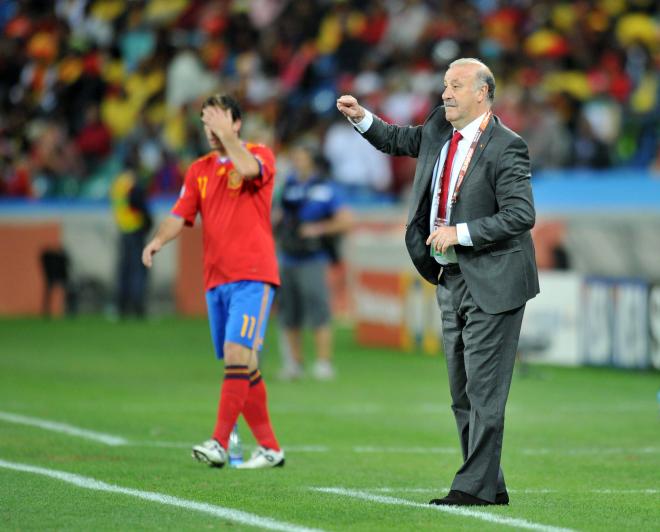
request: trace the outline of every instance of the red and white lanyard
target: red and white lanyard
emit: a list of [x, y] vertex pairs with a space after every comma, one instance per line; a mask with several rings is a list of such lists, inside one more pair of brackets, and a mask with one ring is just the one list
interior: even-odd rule
[[[489, 110], [482, 120], [469, 149], [460, 170], [452, 196], [451, 205], [453, 207], [457, 200], [458, 194], [468, 167], [476, 149], [479, 140], [488, 125], [493, 113]], [[441, 192], [440, 187], [438, 191], [438, 207], [440, 203], [440, 196]]]

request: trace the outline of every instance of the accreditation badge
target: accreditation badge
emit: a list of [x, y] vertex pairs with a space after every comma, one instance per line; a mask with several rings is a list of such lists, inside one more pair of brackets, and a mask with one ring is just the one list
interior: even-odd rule
[[[440, 252], [441, 251], [436, 251], [435, 246], [431, 245], [430, 248], [430, 256], [436, 258], [446, 261], [448, 261], [447, 255]], [[447, 219], [443, 218], [437, 217], [434, 222], [433, 231], [437, 230], [438, 228], [447, 225]]]

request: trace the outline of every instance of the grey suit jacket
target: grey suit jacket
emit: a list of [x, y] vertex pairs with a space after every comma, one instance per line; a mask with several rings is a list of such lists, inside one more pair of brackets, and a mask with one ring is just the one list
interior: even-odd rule
[[[459, 264], [470, 293], [481, 309], [488, 313], [497, 314], [519, 307], [539, 292], [539, 287], [534, 248], [530, 232], [536, 220], [530, 178], [530, 166], [527, 146], [523, 139], [502, 124], [494, 115], [480, 139], [464, 178], [456, 203], [451, 212], [450, 225], [466, 222], [474, 246], [455, 246]], [[430, 232], [431, 182], [433, 167], [443, 146], [451, 137], [453, 128], [446, 119], [444, 106], [433, 109], [423, 126], [405, 127], [387, 124], [375, 116], [372, 125], [363, 136], [376, 148], [391, 155], [407, 155], [418, 159], [412, 189], [405, 239], [409, 255], [420, 274], [431, 283], [438, 284], [440, 266], [430, 254], [430, 249], [425, 242]]]

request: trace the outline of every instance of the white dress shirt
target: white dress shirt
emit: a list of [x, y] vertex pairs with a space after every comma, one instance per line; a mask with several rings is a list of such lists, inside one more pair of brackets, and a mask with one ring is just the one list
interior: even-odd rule
[[[473, 140], [486, 113], [484, 113], [460, 130], [462, 137], [459, 141], [452, 165], [450, 186], [447, 198], [446, 213], [447, 219], [450, 219], [452, 204], [451, 200], [459, 174]], [[438, 196], [439, 176], [442, 172], [450, 143], [448, 140], [443, 146], [434, 166], [432, 178], [432, 202], [430, 216], [430, 233], [434, 230], [434, 222], [437, 216], [439, 200]], [[474, 246], [466, 223], [457, 223], [456, 227], [459, 244], [465, 246]], [[358, 123], [351, 122], [360, 133], [365, 133], [373, 123], [373, 114], [365, 108], [365, 117]], [[451, 246], [445, 255], [449, 262], [457, 262], [455, 251]], [[446, 263], [443, 257], [434, 257], [441, 265]]]

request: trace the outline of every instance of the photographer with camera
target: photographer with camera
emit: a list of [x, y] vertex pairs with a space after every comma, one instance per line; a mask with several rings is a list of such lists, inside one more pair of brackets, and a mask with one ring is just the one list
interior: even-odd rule
[[289, 380], [303, 377], [302, 333], [304, 325], [308, 325], [313, 331], [317, 358], [312, 375], [319, 380], [331, 380], [335, 375], [332, 360], [332, 341], [330, 297], [328, 283], [328, 268], [330, 263], [338, 261], [338, 237], [350, 229], [353, 222], [353, 215], [343, 204], [336, 184], [329, 178], [327, 164], [313, 145], [300, 142], [291, 149], [292, 174], [288, 176], [281, 193], [280, 206], [280, 220], [276, 227], [276, 233], [279, 250], [281, 285], [279, 293], [279, 306], [281, 321], [289, 355], [281, 374], [282, 378]]

